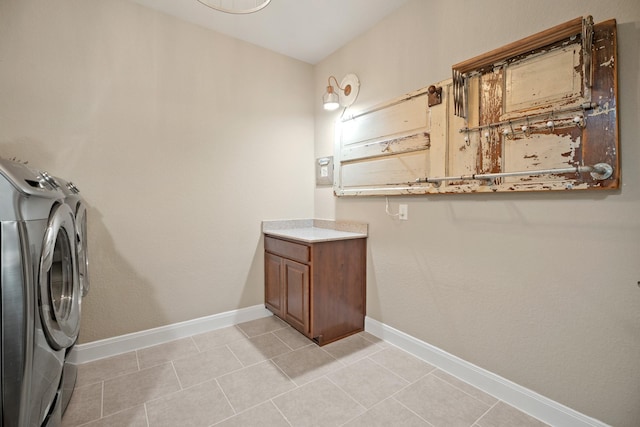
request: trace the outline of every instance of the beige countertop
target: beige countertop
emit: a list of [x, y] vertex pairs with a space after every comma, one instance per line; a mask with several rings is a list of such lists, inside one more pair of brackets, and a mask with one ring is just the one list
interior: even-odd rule
[[265, 235], [280, 237], [310, 243], [339, 240], [362, 238], [366, 238], [368, 234], [368, 225], [363, 223], [359, 223], [344, 221], [321, 220], [315, 219], [299, 219], [295, 220], [286, 220], [262, 221], [262, 230]]

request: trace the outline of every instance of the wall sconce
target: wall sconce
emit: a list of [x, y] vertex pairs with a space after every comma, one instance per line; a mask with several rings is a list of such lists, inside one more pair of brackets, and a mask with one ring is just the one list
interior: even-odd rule
[[197, 0], [201, 3], [215, 10], [232, 14], [248, 14], [256, 12], [263, 9], [272, 1], [270, 0], [235, 0], [232, 2], [220, 0]]
[[[325, 93], [323, 96], [323, 106], [325, 110], [333, 111], [341, 106], [348, 107], [354, 103], [359, 91], [359, 78], [354, 74], [347, 74], [342, 80], [341, 84], [338, 84], [337, 79], [333, 76], [328, 77], [328, 85]], [[337, 93], [331, 83], [332, 78], [339, 91]]]

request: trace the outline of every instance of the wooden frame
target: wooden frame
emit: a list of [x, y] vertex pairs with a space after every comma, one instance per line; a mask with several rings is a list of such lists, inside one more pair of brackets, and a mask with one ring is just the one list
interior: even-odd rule
[[442, 103], [427, 103], [429, 88], [421, 89], [343, 120], [337, 130], [335, 155], [334, 192], [339, 196], [573, 190], [614, 189], [620, 185], [617, 108], [617, 46], [616, 21], [612, 20], [593, 25], [591, 16], [573, 20], [453, 66], [454, 79], [430, 86], [439, 90]]

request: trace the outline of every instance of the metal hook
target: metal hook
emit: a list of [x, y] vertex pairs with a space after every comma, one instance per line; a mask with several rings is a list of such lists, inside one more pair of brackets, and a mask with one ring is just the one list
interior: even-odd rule
[[531, 130], [529, 121], [529, 117], [528, 116], [524, 119], [526, 119], [526, 124], [522, 125], [521, 129], [525, 136], [525, 137], [529, 137], [531, 134]]
[[515, 135], [512, 123], [513, 122], [509, 121], [509, 129], [505, 128], [504, 130], [503, 128], [503, 135], [505, 135], [507, 139], [512, 140], [515, 138]]
[[488, 127], [485, 131], [484, 135], [486, 139], [487, 143], [491, 144], [493, 142], [493, 138], [492, 131], [491, 127]]
[[470, 146], [471, 145], [470, 140], [469, 131], [467, 127], [467, 129], [466, 134], [464, 139], [466, 146]]
[[550, 119], [546, 124], [547, 128], [550, 128], [552, 133], [555, 129], [555, 124], [553, 118], [553, 111], [551, 111], [550, 118]]
[[573, 120], [574, 124], [575, 122], [576, 127], [581, 128], [581, 129], [585, 127], [585, 122], [582, 116], [575, 116]]

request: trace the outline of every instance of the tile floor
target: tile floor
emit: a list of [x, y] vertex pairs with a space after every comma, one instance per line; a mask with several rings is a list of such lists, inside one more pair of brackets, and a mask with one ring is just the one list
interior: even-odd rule
[[545, 424], [393, 346], [365, 332], [319, 347], [276, 317], [269, 317], [80, 365], [76, 389], [63, 420], [63, 427], [86, 426], [130, 427], [235, 426], [349, 426], [396, 426], [537, 427]]

